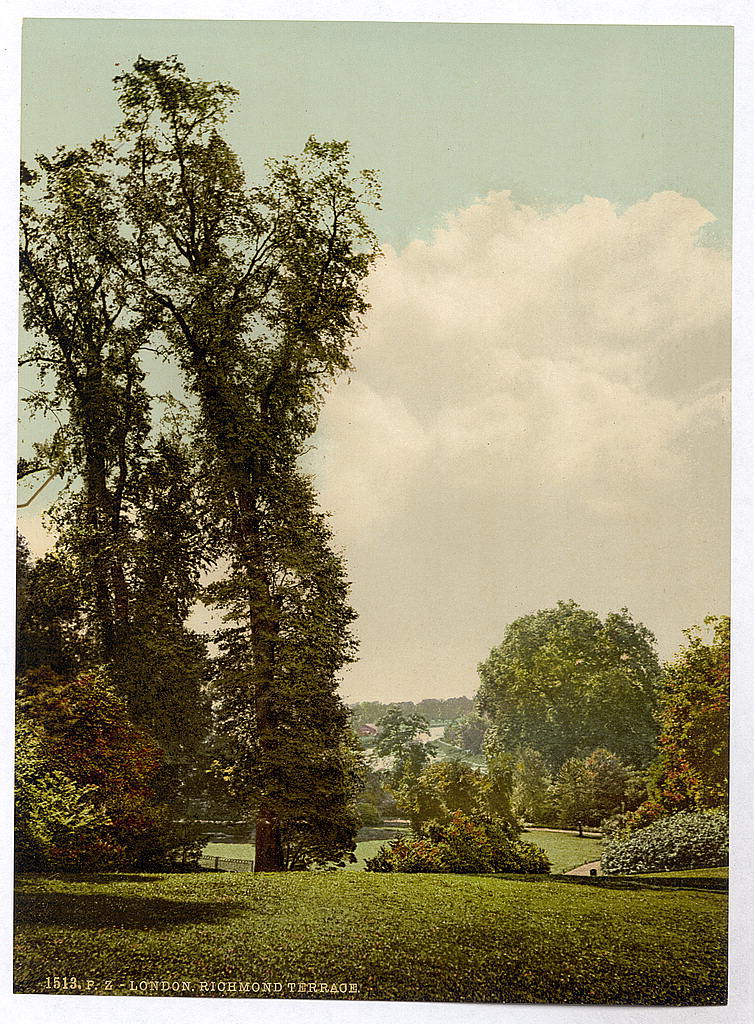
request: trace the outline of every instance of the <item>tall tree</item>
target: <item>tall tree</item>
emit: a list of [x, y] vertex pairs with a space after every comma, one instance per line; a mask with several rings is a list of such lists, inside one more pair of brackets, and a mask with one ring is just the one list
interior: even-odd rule
[[[351, 175], [347, 144], [308, 141], [301, 157], [269, 162], [267, 183], [247, 188], [238, 160], [218, 132], [236, 91], [224, 84], [192, 81], [175, 56], [159, 62], [139, 58], [132, 70], [115, 78], [124, 117], [114, 145], [104, 141], [42, 162], [48, 192], [25, 203], [22, 248], [27, 327], [42, 338], [29, 357], [54, 369], [55, 388], [35, 400], [69, 409], [68, 432], [53, 439], [81, 469], [84, 485], [63, 519], [74, 526], [67, 536], [94, 602], [97, 644], [111, 666], [129, 665], [138, 633], [132, 612], [135, 593], [150, 622], [163, 595], [172, 611], [159, 622], [181, 622], [198, 563], [196, 545], [173, 542], [166, 550], [181, 557], [181, 573], [154, 548], [146, 559], [135, 509], [144, 506], [161, 471], [143, 464], [150, 424], [139, 354], [145, 342], [158, 343], [180, 372], [196, 423], [190, 460], [203, 482], [227, 572], [213, 595], [230, 625], [220, 638], [227, 676], [220, 688], [244, 707], [234, 739], [255, 766], [257, 867], [262, 871], [282, 868], [287, 829], [306, 830], [300, 799], [291, 808], [273, 780], [304, 774], [326, 780], [345, 808], [354, 785], [345, 714], [336, 692], [336, 673], [354, 656], [344, 572], [312, 490], [297, 464], [315, 427], [329, 383], [350, 365], [350, 347], [366, 307], [362, 286], [377, 250], [364, 211], [378, 200], [373, 172]], [[171, 523], [182, 522], [196, 541], [197, 507], [189, 487]], [[176, 647], [172, 640], [145, 649], [169, 667]], [[306, 720], [307, 748], [291, 747], [290, 733]], [[185, 635], [178, 645], [191, 663], [196, 652]], [[163, 468], [181, 461], [156, 451]]]
[[[271, 778], [284, 776], [289, 763], [284, 704], [292, 682], [306, 691], [305, 705], [330, 704], [332, 727], [325, 728], [319, 715], [320, 750], [328, 752], [345, 728], [335, 690], [335, 674], [351, 656], [348, 609], [339, 576], [327, 593], [322, 581], [338, 562], [298, 462], [317, 423], [318, 412], [330, 381], [350, 365], [349, 350], [366, 307], [362, 286], [377, 250], [363, 211], [378, 200], [373, 173], [351, 177], [347, 144], [309, 140], [301, 157], [268, 162], [268, 180], [262, 187], [247, 188], [237, 158], [218, 132], [236, 91], [224, 84], [192, 81], [176, 57], [154, 62], [140, 58], [132, 70], [116, 78], [124, 119], [120, 129], [119, 185], [129, 220], [128, 252], [102, 238], [109, 260], [141, 297], [140, 314], [146, 316], [156, 303], [162, 311], [161, 327], [196, 405], [205, 473], [210, 477], [230, 571], [221, 595], [234, 625], [235, 679], [242, 680], [249, 714], [248, 745]], [[256, 816], [257, 869], [278, 870], [284, 865], [285, 806], [268, 788], [261, 793]], [[320, 645], [316, 668], [303, 670], [299, 647], [291, 639], [292, 632]], [[308, 590], [313, 570], [320, 589], [312, 601]]]
[[67, 485], [49, 513], [59, 532], [54, 551], [31, 570], [31, 586], [21, 621], [21, 668], [46, 663], [67, 673], [81, 666], [106, 665], [135, 722], [143, 724], [170, 750], [180, 755], [201, 730], [201, 688], [206, 669], [204, 642], [185, 626], [211, 539], [198, 511], [190, 453], [174, 423], [157, 436], [153, 424], [153, 399], [145, 387], [144, 350], [153, 344], [161, 307], [141, 298], [116, 265], [129, 249], [123, 234], [123, 215], [108, 166], [109, 147], [97, 142], [89, 149], [57, 150], [52, 158], [38, 157], [39, 172], [23, 168], [20, 258], [24, 324], [34, 339], [20, 360], [36, 367], [40, 384], [28, 400], [32, 412], [52, 413], [58, 426], [21, 468], [23, 474], [40, 471], [58, 473]]
[[654, 715], [660, 671], [652, 634], [644, 625], [634, 622], [627, 610], [605, 616], [604, 622], [572, 601], [518, 619], [507, 628], [502, 642], [479, 667], [481, 683], [477, 698], [480, 710], [490, 718], [500, 746], [509, 753], [526, 746], [542, 752], [551, 770], [556, 770], [570, 757], [582, 757], [597, 747], [606, 747], [631, 764], [647, 764], [652, 757], [657, 729]]

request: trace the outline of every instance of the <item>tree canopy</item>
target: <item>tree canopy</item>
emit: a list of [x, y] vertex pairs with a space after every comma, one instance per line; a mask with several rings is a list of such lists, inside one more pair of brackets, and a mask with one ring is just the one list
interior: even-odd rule
[[604, 620], [571, 601], [519, 618], [507, 627], [502, 641], [479, 667], [481, 683], [477, 698], [479, 708], [490, 720], [499, 745], [508, 753], [527, 746], [542, 753], [550, 769], [556, 770], [570, 757], [582, 757], [602, 746], [632, 764], [646, 764], [651, 759], [657, 728], [653, 713], [661, 670], [654, 647], [654, 638], [646, 627], [634, 621], [626, 609], [607, 615]]
[[397, 788], [405, 776], [416, 776], [429, 763], [437, 751], [432, 742], [423, 743], [419, 738], [422, 733], [426, 733], [429, 727], [427, 720], [419, 714], [405, 714], [398, 705], [392, 705], [387, 712], [378, 722], [379, 732], [374, 748], [375, 755], [391, 759], [389, 778], [392, 789]]

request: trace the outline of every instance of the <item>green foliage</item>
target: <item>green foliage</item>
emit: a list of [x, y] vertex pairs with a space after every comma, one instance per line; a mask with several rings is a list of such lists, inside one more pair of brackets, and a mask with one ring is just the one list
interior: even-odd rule
[[660, 698], [659, 715], [661, 726], [658, 761], [653, 770], [652, 799], [666, 811], [727, 806], [728, 794], [729, 751], [730, 623], [729, 617], [708, 617], [704, 623], [713, 634], [709, 639], [698, 626], [686, 631], [688, 643], [666, 667]]
[[53, 768], [45, 752], [42, 730], [28, 720], [22, 719], [17, 724], [15, 770], [15, 863], [19, 871], [66, 867], [73, 852], [82, 849], [102, 851], [98, 831], [110, 823], [106, 813], [95, 806], [91, 798], [96, 786], [80, 786], [62, 772]]
[[486, 720], [473, 712], [457, 719], [446, 727], [444, 735], [445, 741], [475, 754], [482, 754], [485, 734], [489, 724]]
[[408, 815], [413, 830], [417, 831], [429, 820], [446, 820], [453, 811], [460, 811], [467, 815], [491, 812], [490, 799], [492, 789], [490, 779], [461, 762], [447, 761], [425, 766], [419, 774], [405, 773], [396, 792], [398, 810]]
[[247, 188], [238, 160], [219, 133], [235, 91], [224, 84], [192, 81], [176, 57], [160, 61], [139, 60], [116, 80], [123, 115], [119, 182], [133, 228], [131, 249], [122, 257], [107, 249], [126, 277], [136, 278], [143, 301], [161, 305], [163, 333], [196, 407], [197, 450], [212, 491], [213, 516], [219, 527], [229, 571], [210, 594], [229, 626], [217, 637], [223, 654], [217, 684], [220, 724], [229, 734], [235, 763], [230, 766], [232, 788], [256, 814], [257, 868], [275, 871], [306, 856], [318, 863], [325, 855], [324, 838], [335, 861], [353, 845], [357, 769], [346, 738], [346, 714], [336, 694], [336, 673], [353, 658], [354, 648], [344, 569], [310, 484], [297, 465], [313, 432], [330, 382], [350, 365], [350, 348], [366, 308], [362, 287], [377, 250], [365, 213], [379, 201], [374, 172], [351, 173], [347, 143], [308, 140], [300, 157], [268, 161], [266, 183]]
[[487, 794], [487, 803], [491, 814], [496, 817], [511, 822], [515, 820], [512, 804], [514, 769], [514, 758], [502, 748], [495, 733], [491, 732], [486, 735], [484, 748], [489, 786]]
[[655, 692], [660, 673], [652, 634], [642, 625], [634, 622], [626, 609], [601, 619], [571, 601], [518, 619], [507, 628], [502, 642], [479, 667], [481, 683], [478, 695], [478, 707], [491, 721], [501, 748], [510, 752], [525, 746], [540, 751], [551, 770], [556, 770], [571, 757], [583, 757], [587, 751], [603, 746], [631, 764], [646, 764], [652, 756], [657, 728], [654, 718]]
[[[339, 872], [301, 875], [206, 874], [166, 876], [58, 879], [23, 878], [18, 890], [14, 990], [40, 993], [53, 963], [57, 975], [94, 979], [93, 993], [104, 997], [135, 979], [157, 986], [145, 996], [161, 996], [160, 983], [191, 985], [185, 996], [270, 998], [264, 991], [239, 991], [238, 982], [281, 978], [280, 999], [317, 998], [449, 1003], [692, 1005], [726, 1002], [727, 899], [725, 893], [663, 890], [636, 881], [619, 890], [614, 879], [598, 879], [606, 885], [572, 885], [546, 875], [503, 879], [490, 876]], [[323, 993], [318, 984], [358, 984], [354, 994]], [[215, 983], [214, 991], [199, 991], [202, 981]]]
[[464, 716], [474, 716], [474, 700], [461, 696], [460, 697], [443, 699], [429, 698], [417, 703], [409, 701], [394, 702], [387, 704], [377, 701], [358, 702], [351, 705], [352, 727], [356, 730], [360, 725], [375, 724], [393, 707], [397, 707], [405, 716], [420, 715], [429, 722], [452, 722]]
[[417, 776], [429, 762], [436, 752], [433, 743], [423, 743], [418, 738], [421, 733], [426, 733], [429, 727], [427, 720], [418, 714], [405, 715], [397, 705], [391, 705], [388, 711], [377, 723], [379, 731], [374, 747], [375, 755], [392, 759], [392, 766], [388, 777], [391, 788], [396, 792], [405, 776]]
[[[22, 855], [32, 857], [37, 866], [71, 870], [87, 867], [135, 867], [170, 865], [178, 841], [164, 803], [170, 776], [165, 771], [164, 754], [154, 741], [130, 722], [124, 702], [117, 696], [102, 673], [86, 672], [68, 682], [48, 670], [38, 669], [19, 680], [18, 737], [21, 772], [21, 802], [16, 808]], [[66, 825], [61, 817], [61, 809], [74, 788], [82, 797], [72, 802]]]
[[19, 671], [46, 665], [69, 676], [86, 667], [105, 664], [134, 721], [147, 726], [176, 754], [187, 751], [205, 726], [200, 690], [207, 670], [205, 645], [183, 624], [198, 593], [200, 572], [211, 559], [213, 532], [195, 493], [196, 471], [177, 425], [161, 431], [153, 423], [154, 400], [145, 383], [144, 349], [161, 350], [159, 303], [138, 291], [132, 274], [124, 273], [129, 231], [108, 144], [96, 143], [88, 149], [58, 149], [52, 157], [38, 156], [39, 173], [26, 169], [22, 175], [20, 260], [24, 326], [34, 339], [21, 358], [36, 368], [40, 387], [25, 400], [32, 414], [42, 413], [58, 424], [53, 433], [35, 446], [35, 470], [60, 476], [66, 484], [49, 513], [58, 535], [54, 551], [30, 571], [27, 597], [20, 620]]
[[379, 825], [383, 819], [376, 805], [373, 803], [362, 800], [357, 805], [357, 811], [361, 827], [366, 827]]
[[720, 866], [728, 864], [728, 820], [724, 812], [681, 812], [664, 817], [644, 828], [614, 835], [606, 844], [602, 856], [602, 869], [607, 874], [635, 873]]
[[571, 758], [561, 766], [550, 796], [552, 803], [556, 809], [558, 823], [567, 827], [582, 825], [598, 826], [603, 820], [624, 809], [629, 793], [638, 802], [634, 778], [618, 757], [602, 748], [592, 752], [586, 759]]
[[[364, 806], [364, 813], [371, 817], [375, 815], [381, 821], [387, 818], [396, 817], [398, 812], [394, 795], [385, 787], [383, 774], [363, 764], [361, 771], [362, 787], [358, 797], [360, 808]], [[374, 810], [366, 810], [367, 806]], [[366, 819], [363, 824], [367, 824]]]
[[88, 647], [82, 637], [86, 624], [82, 609], [81, 590], [72, 567], [61, 551], [53, 551], [34, 561], [30, 557], [24, 538], [19, 533], [17, 543], [17, 615], [16, 664], [17, 674], [22, 675], [29, 670], [45, 666], [62, 675], [73, 676], [87, 660]]
[[514, 759], [512, 782], [512, 808], [515, 814], [524, 821], [543, 823], [547, 817], [547, 796], [551, 781], [544, 758], [539, 752], [531, 748], [525, 747], [516, 752]]
[[[89, 665], [104, 664], [131, 714], [180, 758], [201, 740], [207, 709], [201, 693], [207, 675], [204, 642], [185, 627], [188, 611], [200, 594], [200, 574], [214, 562], [219, 580], [206, 595], [224, 617], [215, 692], [218, 721], [229, 741], [216, 752], [234, 759], [221, 765], [235, 796], [256, 814], [258, 865], [265, 871], [326, 857], [337, 859], [353, 845], [358, 768], [346, 731], [346, 714], [336, 692], [336, 674], [356, 652], [344, 569], [311, 486], [299, 466], [329, 386], [350, 364], [350, 350], [365, 310], [364, 281], [378, 251], [365, 215], [380, 199], [373, 171], [352, 172], [347, 143], [308, 139], [300, 156], [268, 161], [266, 182], [249, 188], [237, 158], [219, 133], [236, 91], [223, 83], [194, 81], [176, 56], [156, 61], [141, 58], [115, 79], [123, 117], [114, 140], [37, 159], [41, 174], [24, 167], [21, 242], [25, 326], [37, 339], [26, 356], [52, 383], [30, 399], [33, 410], [65, 414], [67, 421], [36, 453], [41, 463], [78, 483], [55, 508], [61, 550], [79, 587]], [[180, 374], [187, 414], [157, 438], [142, 356], [148, 346]]]
[[376, 857], [366, 860], [366, 870], [376, 872], [394, 871], [398, 872], [471, 873], [509, 872], [535, 874], [549, 872], [549, 862], [543, 850], [518, 838], [516, 827], [509, 822], [483, 815], [468, 816], [456, 810], [445, 822], [427, 822], [410, 837], [396, 839], [382, 849]]

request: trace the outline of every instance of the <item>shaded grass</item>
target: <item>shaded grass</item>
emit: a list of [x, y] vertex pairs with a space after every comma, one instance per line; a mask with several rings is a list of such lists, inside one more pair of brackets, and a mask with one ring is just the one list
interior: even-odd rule
[[729, 866], [719, 866], [721, 867], [702, 868], [645, 873], [639, 874], [631, 877], [651, 879], [649, 878], [711, 878], [728, 879], [729, 875]]
[[[282, 982], [282, 997], [508, 1002], [603, 1003], [676, 1005], [721, 1003], [725, 998], [726, 899], [724, 894], [650, 888], [634, 879], [625, 891], [589, 883], [615, 880], [568, 879], [335, 872], [285, 875], [214, 874], [151, 876], [147, 883], [114, 875], [109, 885], [99, 876], [20, 879], [17, 912], [15, 986], [18, 992], [45, 992], [45, 978], [52, 975], [92, 979], [92, 994], [128, 994], [130, 982], [186, 983], [184, 995], [213, 995], [200, 984]], [[359, 991], [348, 996], [298, 990], [298, 985], [356, 984]]]

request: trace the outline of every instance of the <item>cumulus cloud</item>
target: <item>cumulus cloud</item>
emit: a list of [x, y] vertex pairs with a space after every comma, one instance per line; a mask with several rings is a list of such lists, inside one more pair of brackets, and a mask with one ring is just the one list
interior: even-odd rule
[[362, 522], [396, 512], [405, 504], [405, 492], [431, 463], [435, 472], [487, 493], [502, 484], [512, 489], [577, 487], [580, 500], [613, 508], [631, 501], [636, 487], [681, 472], [696, 438], [725, 423], [728, 381], [729, 261], [724, 253], [697, 245], [698, 230], [713, 217], [694, 200], [668, 191], [620, 212], [606, 200], [587, 197], [578, 205], [546, 216], [516, 204], [503, 191], [452, 215], [429, 243], [415, 242], [399, 253], [389, 250], [371, 279], [369, 326], [361, 342], [354, 383], [338, 387], [323, 417], [328, 459], [323, 484], [337, 509], [351, 508]]
[[[360, 339], [352, 382], [337, 385], [323, 413], [316, 467], [318, 488], [351, 561], [362, 622], [362, 667], [354, 671], [355, 691], [401, 673], [413, 692], [431, 692], [424, 645], [420, 657], [408, 631], [435, 634], [428, 647], [448, 651], [448, 630], [455, 630], [455, 679], [465, 666], [466, 690], [474, 688], [474, 666], [489, 639], [499, 640], [500, 622], [563, 596], [620, 606], [633, 600], [668, 644], [699, 610], [717, 610], [726, 597], [730, 264], [727, 253], [699, 245], [699, 230], [714, 218], [696, 200], [668, 191], [624, 209], [597, 197], [547, 215], [513, 202], [509, 192], [497, 192], [450, 216], [429, 242], [415, 241], [400, 252], [388, 249], [370, 280], [368, 327]], [[383, 637], [402, 652], [400, 664], [389, 665]], [[465, 641], [458, 633], [460, 592], [464, 597]], [[678, 594], [668, 593], [667, 579], [677, 580]], [[442, 689], [457, 693], [450, 679]]]

